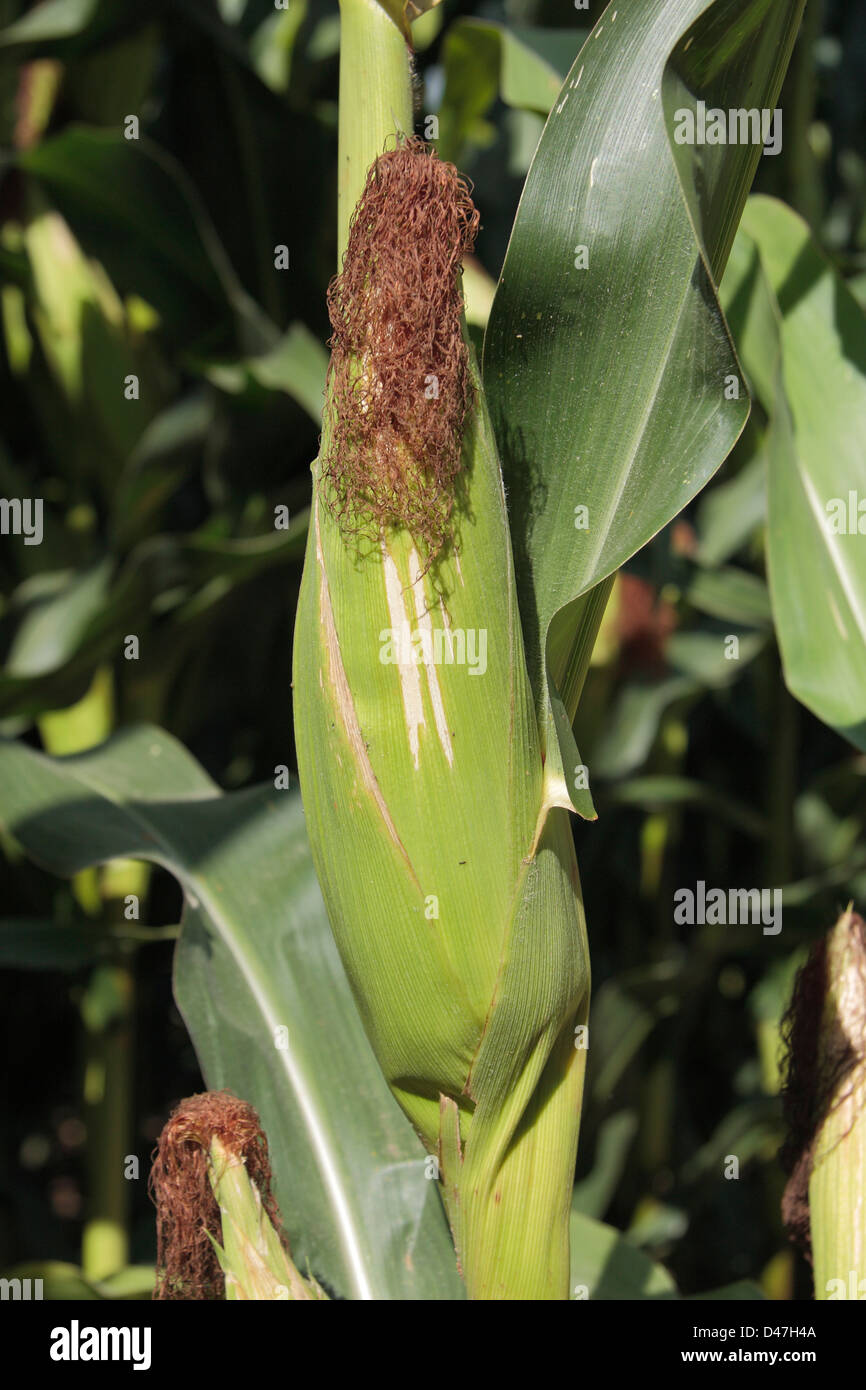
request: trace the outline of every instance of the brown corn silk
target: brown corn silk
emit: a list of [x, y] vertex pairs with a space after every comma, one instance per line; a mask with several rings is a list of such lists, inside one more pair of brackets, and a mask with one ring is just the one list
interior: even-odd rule
[[413, 137], [380, 155], [370, 169], [353, 217], [342, 272], [333, 279], [327, 294], [332, 333], [321, 469], [328, 486], [324, 497], [345, 529], [376, 539], [390, 526], [405, 528], [426, 552], [428, 564], [448, 540], [455, 481], [460, 470], [464, 423], [472, 398], [467, 349], [461, 329], [460, 263], [473, 246], [479, 220], [468, 186], [453, 167]]
[[202, 1093], [181, 1101], [162, 1130], [152, 1163], [148, 1188], [157, 1208], [157, 1280], [153, 1296], [157, 1300], [219, 1300], [225, 1297], [224, 1277], [210, 1236], [221, 1244], [221, 1218], [208, 1175], [208, 1155], [212, 1138], [217, 1137], [229, 1153], [243, 1158], [249, 1176], [259, 1190], [264, 1208], [278, 1233], [281, 1228], [278, 1208], [270, 1190], [271, 1174], [267, 1142], [254, 1107], [227, 1091]]

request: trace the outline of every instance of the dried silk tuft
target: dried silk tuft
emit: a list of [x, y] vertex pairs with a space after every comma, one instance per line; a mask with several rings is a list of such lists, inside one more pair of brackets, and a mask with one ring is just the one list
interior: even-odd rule
[[208, 1153], [213, 1136], [219, 1138], [228, 1152], [243, 1158], [249, 1175], [261, 1194], [263, 1206], [278, 1233], [281, 1229], [279, 1212], [270, 1190], [271, 1173], [267, 1142], [254, 1107], [225, 1091], [203, 1093], [184, 1100], [175, 1109], [160, 1136], [150, 1175], [150, 1192], [157, 1208], [157, 1281], [153, 1297], [158, 1300], [212, 1300], [225, 1298], [225, 1280], [211, 1238], [221, 1241], [221, 1216], [208, 1177]]
[[461, 332], [462, 297], [459, 283], [461, 262], [473, 246], [479, 220], [468, 186], [454, 168], [413, 137], [379, 156], [371, 168], [352, 220], [343, 269], [328, 288], [328, 306], [333, 329], [321, 471], [330, 484], [329, 503], [346, 528], [376, 538], [389, 526], [405, 528], [432, 559], [448, 540], [455, 480], [460, 470], [464, 423], [473, 398], [467, 347]]

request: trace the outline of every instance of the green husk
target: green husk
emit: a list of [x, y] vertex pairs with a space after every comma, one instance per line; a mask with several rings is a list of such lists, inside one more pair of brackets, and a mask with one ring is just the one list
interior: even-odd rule
[[[520, 628], [508, 521], [498, 459], [476, 364], [470, 360], [475, 402], [464, 431], [462, 476], [454, 497], [453, 541], [427, 570], [419, 541], [400, 528], [387, 528], [380, 545], [361, 547], [331, 507], [319, 460], [313, 467], [313, 508], [295, 632], [294, 673], [296, 748], [311, 847], [334, 933], [371, 1042], [395, 1095], [439, 1165], [441, 1188], [470, 1298], [563, 1299], [568, 1291], [568, 1221], [585, 1057], [574, 1036], [588, 1014], [589, 968], [580, 888], [567, 812], [561, 807], [561, 789], [546, 778]], [[398, 130], [412, 129], [408, 59], [401, 34], [375, 0], [342, 0], [340, 247], [369, 166]], [[484, 634], [487, 660], [393, 664], [383, 659], [388, 634], [401, 628], [438, 633], [476, 633], [476, 657]]]
[[320, 1300], [328, 1298], [315, 1279], [303, 1279], [291, 1260], [262, 1204], [261, 1195], [249, 1176], [243, 1158], [227, 1149], [218, 1136], [211, 1138], [208, 1157], [208, 1174], [214, 1195], [220, 1209], [222, 1233], [222, 1246], [213, 1240], [214, 1249], [225, 1277], [226, 1301], [273, 1301]]
[[866, 928], [861, 918], [848, 911], [841, 918], [828, 936], [826, 948], [826, 993], [819, 1037], [819, 1075], [829, 1081], [822, 1101], [827, 1111], [815, 1137], [808, 1194], [816, 1299], [866, 1298]]

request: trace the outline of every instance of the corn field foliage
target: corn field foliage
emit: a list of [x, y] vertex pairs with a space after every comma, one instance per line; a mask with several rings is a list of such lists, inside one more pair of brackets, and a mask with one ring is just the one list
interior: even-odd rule
[[[398, 0], [170, 0], [134, 7], [117, 0], [0, 0], [0, 978], [10, 1039], [28, 1067], [8, 1067], [0, 1174], [0, 1275], [42, 1279], [46, 1298], [374, 1299], [829, 1299], [866, 1277], [864, 903], [866, 899], [866, 14], [840, 0], [506, 0], [403, 4]], [[211, 1202], [204, 1225], [150, 1205], [149, 1181]], [[238, 1146], [208, 1101], [181, 1099], [228, 1090]]]

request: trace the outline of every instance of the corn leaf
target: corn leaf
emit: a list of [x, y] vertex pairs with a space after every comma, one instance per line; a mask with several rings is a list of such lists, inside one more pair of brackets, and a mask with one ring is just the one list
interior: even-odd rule
[[674, 145], [675, 111], [695, 108], [698, 94], [710, 108], [774, 107], [803, 7], [801, 0], [769, 5], [763, 0], [624, 1], [606, 10], [579, 54], [552, 109], [526, 182], [486, 334], [482, 370], [508, 491], [527, 654], [538, 708], [547, 731], [547, 754], [566, 768], [576, 757], [569, 729], [607, 591], [590, 592], [667, 523], [705, 484], [733, 446], [749, 414], [746, 390], [725, 391], [740, 373], [715, 292], [760, 153], [759, 145]]
[[427, 1181], [422, 1149], [390, 1094], [370, 1049], [335, 949], [311, 865], [298, 796], [265, 788], [223, 796], [191, 756], [165, 732], [140, 726], [85, 755], [53, 760], [16, 743], [0, 743], [0, 822], [34, 858], [55, 872], [67, 875], [115, 857], [134, 857], [161, 864], [176, 876], [184, 891], [185, 907], [175, 963], [175, 991], [210, 1089], [227, 1087], [243, 1098], [253, 1098], [269, 1141], [277, 1197], [297, 1266], [314, 1274], [333, 1296], [355, 1299], [460, 1299], [463, 1291], [435, 1182]]
[[651, 1258], [613, 1227], [586, 1215], [574, 1204], [571, 1214], [571, 1298], [579, 1301], [586, 1300], [678, 1299], [679, 1295], [672, 1277], [662, 1265], [654, 1263]]
[[467, 142], [488, 143], [495, 131], [485, 120], [498, 95], [512, 109], [537, 112], [546, 117], [560, 89], [563, 77], [587, 32], [579, 30], [515, 29], [487, 20], [466, 17], [456, 20], [449, 28], [443, 42], [442, 55], [445, 83], [437, 148], [441, 157], [459, 162]]
[[227, 301], [234, 313], [239, 344], [246, 353], [264, 353], [275, 347], [279, 333], [242, 287], [196, 190], [180, 164], [145, 137], [131, 142], [112, 132], [81, 126], [72, 127], [19, 155], [19, 166], [37, 179], [107, 271], [111, 281], [123, 291], [134, 282], [138, 294], [157, 311], [165, 327], [186, 346], [200, 334]]
[[744, 260], [732, 296], [736, 312], [743, 305], [743, 356], [769, 417], [768, 552], [771, 596], [787, 685], [795, 696], [860, 749], [866, 749], [866, 455], [866, 314], [812, 240], [808, 227], [798, 215], [773, 198], [751, 198], [743, 219]]

